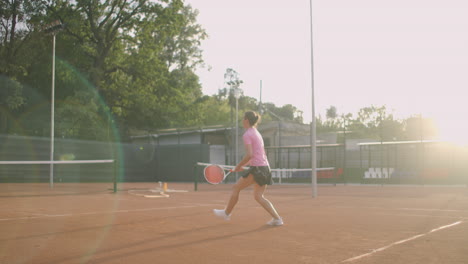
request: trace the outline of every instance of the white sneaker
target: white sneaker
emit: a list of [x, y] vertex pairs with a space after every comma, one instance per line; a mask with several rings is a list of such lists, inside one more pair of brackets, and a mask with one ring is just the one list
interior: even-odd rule
[[230, 215], [227, 215], [224, 209], [213, 209], [213, 213], [217, 216], [224, 219], [224, 220], [229, 221], [230, 219]]
[[267, 225], [274, 226], [280, 226], [284, 224], [282, 218], [277, 219], [273, 218], [268, 222], [267, 221]]

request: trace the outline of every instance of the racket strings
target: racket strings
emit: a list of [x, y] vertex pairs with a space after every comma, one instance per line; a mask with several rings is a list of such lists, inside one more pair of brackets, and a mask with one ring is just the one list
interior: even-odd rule
[[225, 170], [221, 167], [217, 165], [210, 165], [206, 167], [205, 166], [204, 174], [207, 181], [212, 184], [218, 184], [222, 182], [224, 180], [225, 176]]

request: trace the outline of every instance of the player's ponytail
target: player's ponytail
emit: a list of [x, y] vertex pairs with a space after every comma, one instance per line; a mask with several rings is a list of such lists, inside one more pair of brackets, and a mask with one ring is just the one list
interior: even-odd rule
[[261, 116], [257, 113], [253, 111], [247, 111], [249, 112], [245, 112], [244, 117], [245, 120], [246, 118], [249, 122], [250, 126], [254, 127], [258, 125], [259, 124], [261, 120]]

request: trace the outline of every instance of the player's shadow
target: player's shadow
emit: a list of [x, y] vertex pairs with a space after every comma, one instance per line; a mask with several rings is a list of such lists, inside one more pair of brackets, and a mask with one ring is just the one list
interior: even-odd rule
[[[147, 252], [152, 252], [170, 249], [175, 248], [184, 247], [192, 245], [198, 245], [206, 242], [210, 242], [227, 239], [257, 232], [259, 232], [273, 228], [275, 228], [271, 226], [267, 226], [263, 225], [254, 229], [248, 230], [241, 232], [229, 234], [225, 234], [213, 237], [191, 241], [184, 242], [168, 245], [161, 246], [139, 250], [136, 250], [130, 253], [125, 253], [111, 256], [107, 257], [94, 259], [93, 262], [94, 263], [106, 262], [111, 260], [118, 259], [131, 255], [139, 254]], [[171, 237], [181, 235], [184, 233], [187, 233], [187, 231], [181, 231], [177, 232], [172, 232], [169, 236]], [[145, 244], [148, 242], [139, 242], [132, 245], [127, 245], [121, 249], [139, 245], [141, 244]], [[214, 226], [198, 228], [197, 231], [208, 229], [212, 230]], [[115, 251], [116, 249], [111, 250]], [[189, 231], [192, 232], [193, 230]]]
[[[205, 230], [211, 230], [218, 226], [225, 226], [225, 223], [212, 226], [208, 226], [192, 229], [161, 234], [154, 238], [120, 246], [105, 250], [96, 251], [95, 258], [92, 259], [92, 263], [110, 262], [132, 255], [142, 254], [142, 253], [159, 251], [174, 248], [184, 247], [192, 245], [198, 245], [204, 243], [227, 239], [257, 232], [261, 232], [275, 227], [265, 225], [252, 229], [240, 232], [229, 234], [225, 234], [207, 238], [189, 241], [173, 244], [147, 248], [119, 254], [117, 254], [105, 257], [97, 257], [96, 255], [103, 254], [112, 254], [112, 252], [118, 252], [121, 250], [128, 250], [128, 248], [145, 246], [152, 242], [161, 240], [166, 238], [181, 237], [190, 233], [197, 232], [205, 232]], [[82, 258], [84, 256], [75, 256], [54, 261], [49, 261], [48, 264], [55, 263], [61, 263], [76, 259]]]
[[[156, 222], [154, 221], [173, 220], [179, 218], [194, 217], [199, 216], [205, 214], [197, 213], [192, 214], [186, 214], [178, 216], [155, 217], [143, 220], [135, 221], [127, 221], [120, 223], [116, 223], [92, 226], [66, 230], [53, 232], [47, 232], [28, 235], [20, 236], [15, 236], [14, 238], [4, 237], [0, 237], [0, 242], [5, 242], [13, 240], [25, 240], [29, 239], [56, 236], [63, 235], [72, 236], [80, 233], [89, 231], [100, 232], [109, 228], [113, 228], [121, 226], [125, 226], [131, 223], [137, 223], [142, 224], [146, 223], [150, 224]], [[161, 234], [157, 238], [161, 237], [163, 238], [171, 235]], [[184, 231], [180, 232], [183, 233]]]

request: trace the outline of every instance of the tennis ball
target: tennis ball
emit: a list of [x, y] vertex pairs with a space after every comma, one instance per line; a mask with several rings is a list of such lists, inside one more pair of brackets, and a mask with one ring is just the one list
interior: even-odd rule
[[69, 160], [73, 160], [75, 159], [75, 155], [72, 153], [69, 153], [61, 155], [59, 159], [65, 161]]

